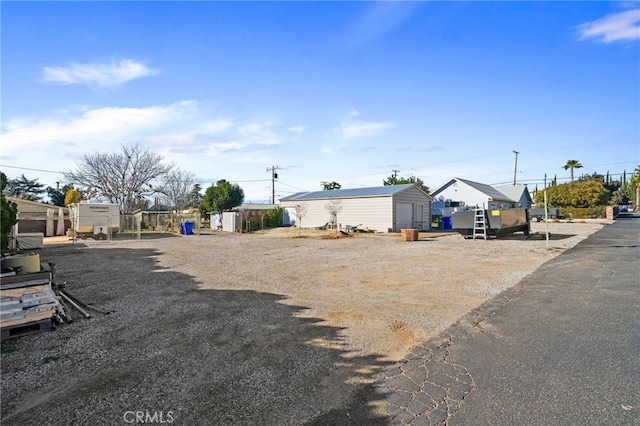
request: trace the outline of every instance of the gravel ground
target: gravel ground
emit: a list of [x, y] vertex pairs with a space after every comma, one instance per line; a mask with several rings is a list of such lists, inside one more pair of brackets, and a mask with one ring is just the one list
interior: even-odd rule
[[[396, 235], [359, 235], [353, 238], [323, 239], [308, 229], [297, 239], [298, 231], [291, 229], [244, 235], [217, 233], [189, 236], [152, 235], [139, 241], [81, 242], [75, 245], [46, 245], [40, 259], [57, 263], [57, 281], [66, 283], [69, 291], [86, 302], [114, 311], [109, 316], [97, 313], [88, 321], [75, 312], [75, 322], [59, 326], [55, 331], [2, 342], [2, 424], [129, 424], [141, 420], [180, 424], [340, 424], [347, 420], [357, 424], [387, 424], [384, 399], [374, 389], [376, 375], [408, 352], [413, 345], [436, 335], [470, 310], [515, 284], [543, 263], [610, 223], [602, 220], [581, 223], [550, 223], [550, 250], [539, 234], [527, 239], [520, 234], [488, 241], [466, 240], [458, 235], [426, 233], [416, 242], [404, 242]], [[546, 224], [532, 224], [532, 233], [544, 232]]]

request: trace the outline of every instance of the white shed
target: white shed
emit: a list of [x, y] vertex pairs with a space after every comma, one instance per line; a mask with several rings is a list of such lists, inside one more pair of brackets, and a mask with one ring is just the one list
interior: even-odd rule
[[[402, 229], [410, 229], [429, 230], [431, 222], [431, 196], [413, 184], [308, 192], [301, 192], [280, 199], [280, 205], [284, 210], [284, 225], [299, 225], [305, 227], [317, 227], [336, 222], [343, 226], [355, 226], [360, 225], [379, 232], [398, 232]], [[303, 206], [305, 211], [304, 215], [298, 219], [296, 212], [297, 205]], [[328, 207], [337, 206], [337, 218], [333, 216]]]

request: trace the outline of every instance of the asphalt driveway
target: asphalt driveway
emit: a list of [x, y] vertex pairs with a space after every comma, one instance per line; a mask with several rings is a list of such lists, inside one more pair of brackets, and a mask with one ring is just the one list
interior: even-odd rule
[[555, 424], [570, 425], [639, 424], [640, 414], [640, 260], [640, 215], [628, 215], [605, 227], [570, 250], [551, 260], [519, 283], [463, 318], [440, 336], [416, 348], [404, 361], [385, 371], [382, 385], [395, 424], [495, 425], [542, 425]]

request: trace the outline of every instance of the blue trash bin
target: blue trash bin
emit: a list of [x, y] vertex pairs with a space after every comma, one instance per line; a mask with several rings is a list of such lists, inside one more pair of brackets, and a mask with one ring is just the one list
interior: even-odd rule
[[182, 225], [183, 234], [186, 235], [191, 235], [193, 232], [193, 227], [194, 223], [192, 222], [183, 222]]
[[444, 216], [443, 218], [443, 222], [444, 226], [443, 226], [445, 230], [451, 230], [452, 228], [452, 218], [449, 216]]

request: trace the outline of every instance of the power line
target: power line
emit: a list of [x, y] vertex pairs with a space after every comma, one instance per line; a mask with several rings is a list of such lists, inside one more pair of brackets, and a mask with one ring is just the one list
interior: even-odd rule
[[59, 171], [55, 171], [40, 169], [23, 167], [4, 165], [0, 165], [0, 167], [16, 169], [21, 170], [25, 170], [41, 172], [49, 173], [62, 174], [65, 172]]

